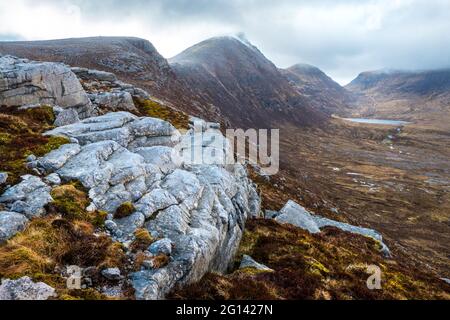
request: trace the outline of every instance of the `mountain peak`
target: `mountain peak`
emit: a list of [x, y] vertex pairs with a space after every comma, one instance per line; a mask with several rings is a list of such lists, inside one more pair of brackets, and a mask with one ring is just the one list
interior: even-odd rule
[[260, 58], [268, 61], [258, 49], [254, 46], [242, 35], [238, 35], [236, 36], [218, 36], [207, 39], [190, 47], [174, 57], [169, 59], [170, 63], [188, 64], [197, 63], [204, 63], [205, 61], [220, 60], [228, 59], [232, 57], [241, 57], [239, 58], [247, 57], [251, 59], [255, 58], [255, 55]]

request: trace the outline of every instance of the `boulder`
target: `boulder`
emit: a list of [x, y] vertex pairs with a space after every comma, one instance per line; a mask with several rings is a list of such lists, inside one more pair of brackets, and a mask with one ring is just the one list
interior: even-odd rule
[[312, 233], [316, 233], [321, 232], [313, 217], [306, 209], [293, 201], [290, 200], [280, 211], [280, 214], [274, 219], [281, 223], [286, 223], [291, 224], [306, 230]]
[[0, 287], [0, 300], [47, 300], [52, 297], [56, 297], [56, 293], [55, 289], [46, 284], [42, 282], [35, 283], [28, 277], [23, 277], [16, 280], [8, 280], [10, 279], [2, 280]]
[[326, 227], [335, 227], [344, 231], [362, 235], [368, 237], [372, 238], [380, 243], [382, 252], [384, 256], [389, 257], [390, 253], [389, 249], [383, 242], [382, 236], [377, 231], [352, 225], [311, 214], [303, 207], [291, 200], [290, 200], [275, 218], [275, 220], [281, 223], [288, 223], [294, 225], [310, 232], [311, 233], [315, 233], [320, 232], [320, 229]]
[[41, 105], [57, 105], [64, 108], [77, 107], [84, 107], [90, 105], [90, 101], [87, 96], [75, 74], [66, 66], [58, 63], [42, 62], [32, 61], [11, 56], [2, 56], [0, 59], [0, 97], [1, 105], [8, 106]]
[[0, 211], [0, 242], [5, 241], [9, 239], [17, 233], [24, 229], [28, 220], [24, 215], [14, 212], [10, 212]]
[[[181, 150], [162, 145], [167, 140], [171, 141], [176, 130], [170, 123], [154, 118], [139, 118], [127, 112], [114, 112], [102, 116], [87, 118], [77, 123], [59, 127], [45, 134], [69, 137], [79, 142], [65, 145], [36, 160], [38, 168], [47, 174], [45, 180], [54, 185], [56, 181], [52, 179], [54, 173], [63, 181], [78, 180], [87, 189], [91, 203], [87, 209], [108, 211], [109, 216], [105, 226], [113, 238], [127, 246], [135, 239], [134, 232], [139, 228], [146, 228], [152, 236], [164, 240], [153, 245], [151, 251], [158, 254], [170, 254], [171, 259], [167, 265], [159, 268], [145, 269], [129, 275], [138, 299], [161, 299], [176, 286], [199, 280], [207, 272], [225, 272], [231, 265], [238, 248], [247, 217], [259, 216], [260, 200], [253, 183], [249, 180], [245, 167], [239, 164], [186, 164], [173, 159]], [[2, 196], [10, 211], [14, 208], [20, 211], [30, 203], [24, 186], [19, 184], [13, 191]], [[186, 144], [184, 150], [190, 150], [189, 141], [202, 152], [213, 146], [210, 138], [205, 144], [192, 139], [194, 131], [188, 131], [183, 139]], [[131, 202], [136, 210], [123, 219], [114, 219], [113, 215], [118, 207], [125, 202]], [[226, 152], [227, 144], [219, 132], [215, 132], [221, 144], [213, 147], [222, 152]], [[35, 176], [37, 187], [50, 192], [50, 187]], [[35, 188], [28, 188], [32, 194]], [[156, 147], [148, 147], [151, 142]]]

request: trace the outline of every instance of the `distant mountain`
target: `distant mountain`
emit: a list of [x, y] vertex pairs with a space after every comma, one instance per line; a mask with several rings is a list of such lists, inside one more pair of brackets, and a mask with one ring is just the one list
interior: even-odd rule
[[178, 78], [190, 91], [192, 96], [213, 106], [220, 109], [221, 113], [234, 123], [244, 126], [267, 126], [277, 121], [287, 121], [302, 125], [314, 124], [324, 120], [325, 116], [311, 107], [308, 101], [295, 90], [274, 64], [265, 57], [255, 46], [251, 45], [248, 41], [232, 37], [215, 37], [202, 42], [191, 47], [169, 60], [169, 62]]
[[357, 109], [360, 114], [364, 116], [392, 118], [426, 121], [450, 122], [450, 69], [443, 69], [439, 70], [415, 71], [382, 70], [362, 73], [345, 88], [357, 96]]
[[281, 70], [282, 73], [288, 80], [298, 93], [306, 98], [312, 107], [327, 114], [343, 114], [349, 112], [349, 106], [353, 100], [352, 94], [333, 80], [317, 67], [306, 64], [297, 64], [287, 69]]

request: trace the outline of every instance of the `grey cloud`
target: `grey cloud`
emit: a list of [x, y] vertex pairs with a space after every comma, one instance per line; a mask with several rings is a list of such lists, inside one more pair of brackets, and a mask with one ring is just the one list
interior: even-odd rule
[[[179, 51], [185, 49], [176, 47], [177, 42], [185, 44], [186, 38], [198, 40], [202, 37], [212, 36], [212, 30], [223, 29], [241, 31], [280, 67], [286, 67], [299, 62], [314, 64], [342, 82], [350, 80], [362, 71], [383, 68], [427, 69], [428, 68], [450, 67], [450, 2], [441, 0], [398, 0], [394, 1], [382, 0], [282, 0], [278, 1], [266, 0], [130, 0], [126, 1], [112, 0], [97, 1], [83, 0], [43, 0], [38, 2], [60, 7], [75, 5], [80, 8], [84, 23], [94, 21], [138, 21], [144, 26], [148, 25], [147, 33], [150, 40], [171, 41]], [[169, 47], [155, 41], [156, 48]], [[166, 55], [172, 55], [177, 52], [161, 52]], [[36, 5], [37, 1], [23, 0], [30, 3]], [[170, 37], [166, 37], [167, 29], [171, 30]], [[192, 30], [196, 30], [197, 35], [192, 35]], [[295, 16], [296, 12], [300, 14], [299, 18]]]

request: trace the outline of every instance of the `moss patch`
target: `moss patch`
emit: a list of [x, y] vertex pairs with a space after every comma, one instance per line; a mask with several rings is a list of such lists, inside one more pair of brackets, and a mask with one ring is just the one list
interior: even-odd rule
[[161, 104], [156, 101], [136, 98], [134, 100], [135, 105], [141, 114], [145, 116], [157, 118], [170, 122], [175, 128], [180, 129], [189, 129], [189, 116], [182, 112]]
[[119, 206], [114, 214], [114, 218], [119, 219], [127, 217], [131, 215], [135, 210], [135, 209], [134, 205], [130, 202], [125, 202]]

